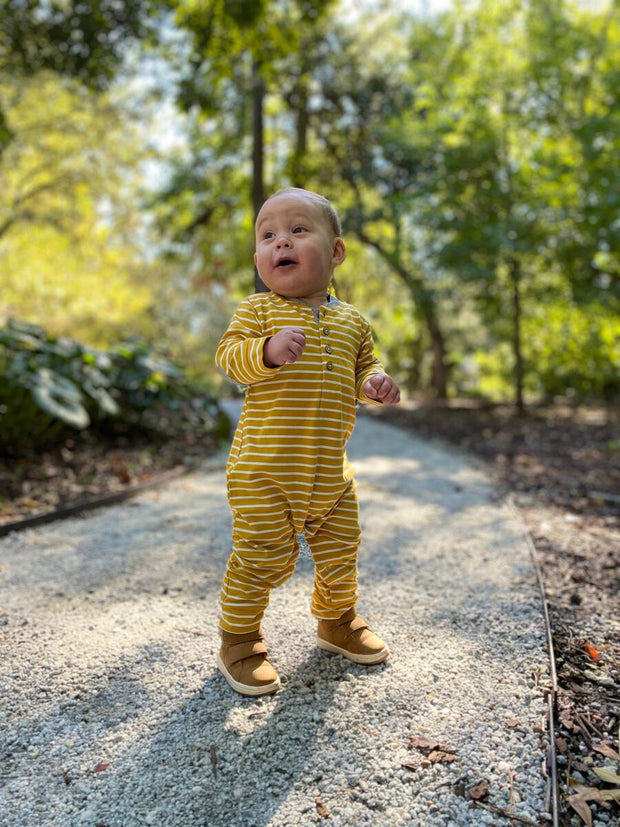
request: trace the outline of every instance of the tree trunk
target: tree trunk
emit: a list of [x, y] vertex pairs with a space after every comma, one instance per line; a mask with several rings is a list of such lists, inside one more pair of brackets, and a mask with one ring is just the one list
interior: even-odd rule
[[[265, 92], [265, 87], [261, 75], [259, 62], [254, 61], [252, 67], [252, 134], [253, 138], [252, 145], [252, 201], [255, 220], [265, 199], [264, 180], [264, 122], [263, 115]], [[255, 266], [254, 272], [255, 276], [255, 292], [267, 292], [268, 288], [263, 283]]]
[[306, 184], [306, 177], [304, 169], [307, 152], [307, 136], [309, 124], [308, 101], [308, 92], [307, 83], [304, 79], [300, 79], [295, 95], [296, 109], [296, 141], [291, 166], [291, 178], [293, 186], [303, 188]]
[[435, 298], [432, 292], [424, 283], [421, 277], [414, 274], [401, 264], [396, 255], [387, 250], [378, 242], [372, 239], [361, 229], [357, 229], [356, 234], [362, 242], [374, 248], [385, 261], [389, 264], [405, 283], [411, 294], [413, 300], [425, 324], [431, 341], [432, 355], [432, 386], [438, 398], [447, 399], [447, 369], [445, 361], [445, 347], [444, 338], [437, 317]]
[[519, 412], [523, 413], [525, 409], [523, 388], [524, 380], [524, 365], [523, 361], [521, 328], [522, 322], [521, 295], [521, 267], [520, 260], [515, 257], [511, 257], [508, 262], [510, 278], [512, 283], [513, 338], [514, 380], [515, 404]]
[[438, 398], [443, 399], [447, 399], [447, 371], [445, 361], [445, 345], [443, 335], [433, 312], [432, 314], [425, 316], [427, 327], [431, 340], [433, 358], [432, 365], [432, 384]]

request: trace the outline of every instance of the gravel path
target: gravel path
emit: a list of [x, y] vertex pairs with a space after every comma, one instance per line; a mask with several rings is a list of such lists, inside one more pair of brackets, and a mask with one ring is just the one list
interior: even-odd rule
[[[230, 523], [222, 468], [193, 474], [124, 504], [7, 537], [0, 541], [0, 824], [10, 827], [135, 827], [149, 824], [176, 827], [295, 827], [315, 824], [444, 827], [511, 824], [505, 817], [472, 806], [469, 790], [480, 780], [488, 784], [487, 804], [540, 824], [546, 807], [541, 724], [545, 709], [542, 688], [548, 675], [540, 597], [523, 529], [511, 511], [498, 502], [486, 477], [459, 458], [365, 415], [360, 418], [348, 452], [357, 469], [364, 535], [360, 556], [360, 611], [391, 645], [392, 657], [385, 665], [366, 669], [315, 649], [315, 623], [308, 612], [313, 568], [303, 553], [294, 577], [273, 595], [264, 626], [274, 662], [284, 682], [282, 691], [265, 699], [245, 699], [232, 692], [215, 668], [217, 595], [230, 544]], [[433, 741], [443, 746], [429, 757], [421, 748]]]

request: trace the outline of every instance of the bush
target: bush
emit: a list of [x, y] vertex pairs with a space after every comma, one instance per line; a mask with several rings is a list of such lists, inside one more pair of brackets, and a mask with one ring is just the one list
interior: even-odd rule
[[610, 402], [616, 401], [620, 395], [620, 322], [617, 314], [600, 305], [576, 306], [557, 304], [540, 309], [524, 320], [523, 334], [525, 356], [528, 364], [535, 366], [530, 381], [533, 390], [546, 399], [568, 396], [577, 399], [600, 399]]
[[122, 344], [107, 352], [80, 344], [69, 338], [48, 336], [40, 326], [11, 321], [0, 332], [0, 450], [7, 455], [19, 455], [60, 441], [69, 429], [130, 433], [136, 430], [164, 437], [174, 437], [191, 430], [225, 436], [229, 427], [228, 419], [215, 400], [191, 386], [178, 366], [154, 355], [146, 343]]

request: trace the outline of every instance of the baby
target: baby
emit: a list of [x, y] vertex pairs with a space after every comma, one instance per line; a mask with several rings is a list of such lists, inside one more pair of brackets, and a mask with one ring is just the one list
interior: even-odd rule
[[228, 496], [233, 518], [233, 548], [221, 588], [221, 648], [216, 663], [231, 687], [241, 694], [254, 696], [275, 692], [281, 684], [269, 657], [260, 625], [272, 590], [292, 575], [298, 555], [297, 533], [303, 532], [312, 554], [315, 572], [311, 611], [318, 619], [318, 647], [361, 664], [377, 664], [388, 658], [388, 646], [356, 615], [357, 585], [357, 554], [360, 541], [358, 506], [352, 472], [345, 455], [345, 447], [354, 427], [356, 401], [378, 404], [398, 403], [400, 390], [375, 357], [370, 325], [355, 308], [326, 293], [334, 270], [346, 257], [339, 219], [329, 201], [314, 192], [293, 188], [281, 190], [263, 204], [255, 223], [256, 252], [254, 258], [260, 277], [271, 292], [252, 295], [241, 302], [218, 346], [216, 363], [231, 379], [248, 387], [227, 465]]

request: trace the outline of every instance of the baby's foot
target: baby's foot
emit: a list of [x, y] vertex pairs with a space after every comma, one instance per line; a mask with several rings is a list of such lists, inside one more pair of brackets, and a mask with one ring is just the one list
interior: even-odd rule
[[263, 634], [261, 630], [240, 634], [230, 633], [222, 630], [221, 634], [222, 638], [221, 648], [217, 657], [217, 666], [231, 687], [240, 694], [250, 696], [256, 696], [273, 693], [280, 688], [280, 681], [277, 673], [267, 658], [268, 652], [267, 648], [263, 641]]
[[389, 655], [389, 650], [386, 644], [368, 628], [367, 623], [357, 616], [355, 608], [351, 608], [337, 620], [319, 620], [317, 643], [319, 648], [331, 652], [340, 654], [354, 662], [364, 664], [375, 664], [385, 661]]

